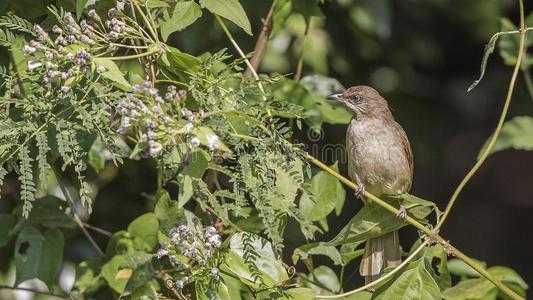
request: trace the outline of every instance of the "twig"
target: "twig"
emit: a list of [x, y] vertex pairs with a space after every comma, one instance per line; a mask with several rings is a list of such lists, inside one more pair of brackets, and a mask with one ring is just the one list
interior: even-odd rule
[[3, 289], [7, 289], [17, 291], [15, 290], [30, 292], [37, 294], [39, 294], [51, 296], [63, 299], [71, 299], [71, 297], [61, 295], [46, 291], [40, 291], [35, 289], [22, 287], [15, 287], [4, 285], [0, 285], [0, 290]]
[[99, 255], [104, 255], [104, 253], [90, 234], [85, 227], [83, 222], [76, 212], [76, 210], [73, 202], [59, 173], [57, 169], [53, 163], [50, 163], [51, 167], [56, 178], [59, 186], [62, 192], [63, 193], [73, 215], [75, 221], [78, 225], [95, 250], [97, 251]]
[[[252, 74], [255, 80], [256, 79], [258, 87], [262, 94], [262, 98], [266, 101], [265, 91], [257, 73], [244, 53], [236, 42], [231, 33], [217, 14], [215, 17], [230, 41], [234, 47], [241, 57], [242, 58], [244, 59], [245, 63], [252, 73]], [[271, 115], [270, 110], [267, 110], [269, 116]]]
[[254, 49], [254, 53], [250, 61], [251, 67], [248, 67], [244, 73], [245, 77], [252, 77], [253, 71], [258, 69], [264, 55], [264, 52], [266, 49], [272, 28], [272, 21], [273, 13], [275, 9], [275, 2], [274, 0], [269, 10], [265, 20], [263, 24], [262, 30], [259, 36]]
[[386, 280], [391, 277], [399, 271], [413, 259], [423, 248], [427, 246], [430, 240], [425, 240], [416, 250], [399, 265], [391, 271], [378, 279], [363, 286], [358, 288], [341, 294], [335, 295], [327, 295], [323, 296], [319, 295], [316, 296], [317, 299], [333, 299], [346, 297], [359, 292], [364, 291]]
[[508, 110], [512, 97], [518, 73], [520, 70], [520, 66], [522, 62], [526, 34], [526, 30], [524, 18], [524, 13], [523, 0], [519, 0], [520, 14], [520, 43], [516, 62], [509, 85], [504, 105], [496, 128], [486, 148], [472, 168], [465, 176], [453, 193], [439, 223], [438, 222], [435, 228], [436, 233], [440, 229], [444, 222], [447, 218], [456, 200], [464, 187], [482, 165], [490, 154], [500, 133], [506, 118]]
[[307, 20], [304, 35], [302, 39], [301, 40], [301, 50], [300, 52], [296, 70], [294, 78], [295, 81], [299, 81], [301, 78], [303, 67], [304, 45], [310, 29], [310, 20]]
[[84, 227], [85, 227], [99, 233], [108, 237], [110, 237], [114, 234], [111, 232], [106, 230], [92, 225], [85, 222], [83, 222]]

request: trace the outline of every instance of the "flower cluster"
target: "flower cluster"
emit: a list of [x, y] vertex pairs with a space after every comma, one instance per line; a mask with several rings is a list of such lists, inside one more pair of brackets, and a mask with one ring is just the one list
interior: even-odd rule
[[[144, 144], [144, 148], [139, 154], [143, 157], [154, 157], [159, 156], [165, 145], [183, 142], [187, 142], [193, 147], [199, 147], [201, 143], [200, 138], [193, 134], [194, 128], [200, 125], [205, 114], [202, 110], [195, 112], [183, 107], [183, 101], [186, 96], [186, 90], [178, 90], [175, 86], [171, 85], [167, 87], [163, 97], [161, 96], [159, 89], [153, 86], [152, 82], [148, 81], [141, 85], [133, 85], [133, 93], [128, 93], [118, 105], [117, 108], [118, 113], [122, 116], [120, 125], [117, 131], [122, 134], [126, 134], [135, 125], [139, 130], [139, 141]], [[211, 134], [206, 137], [206, 146], [211, 150], [219, 149], [220, 141], [217, 135]], [[180, 115], [183, 117], [176, 119], [175, 117]]]
[[169, 233], [170, 244], [162, 245], [155, 255], [159, 260], [164, 257], [168, 257], [170, 261], [176, 268], [180, 274], [176, 280], [176, 288], [180, 289], [189, 282], [196, 280], [190, 276], [194, 274], [205, 277], [206, 275], [215, 280], [219, 280], [218, 259], [216, 253], [222, 242], [220, 236], [215, 227], [211, 226], [203, 229], [196, 218], [193, 226], [185, 225], [181, 225], [171, 229]]

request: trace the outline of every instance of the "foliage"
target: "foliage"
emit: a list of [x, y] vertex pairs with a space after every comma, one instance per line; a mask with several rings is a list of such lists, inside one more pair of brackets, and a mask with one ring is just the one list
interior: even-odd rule
[[[181, 299], [308, 299], [316, 295], [335, 294], [343, 290], [344, 277], [326, 265], [314, 266], [313, 257], [322, 255], [343, 268], [362, 255], [363, 241], [409, 225], [378, 204], [370, 203], [356, 213], [335, 238], [329, 241], [317, 241], [329, 228], [327, 216], [341, 214], [346, 194], [338, 175], [338, 165], [316, 171], [309, 163], [303, 145], [291, 143], [295, 128], [302, 128], [302, 121], [317, 132], [323, 124], [346, 124], [352, 116], [340, 106], [326, 101], [324, 96], [344, 89], [338, 81], [317, 74], [294, 79], [274, 74], [248, 78], [241, 73], [247, 65], [247, 57], [232, 57], [225, 48], [196, 57], [169, 44], [172, 33], [186, 30], [201, 18], [214, 18], [227, 30], [224, 22], [228, 21], [252, 36], [252, 25], [239, 0], [161, 1], [157, 0], [95, 1], [78, 0], [72, 5], [49, 6], [41, 23], [35, 25], [11, 12], [0, 18], [0, 44], [9, 48], [12, 57], [8, 70], [2, 70], [0, 106], [0, 184], [8, 174], [16, 174], [20, 183], [20, 205], [11, 214], [0, 214], [0, 247], [15, 242], [13, 258], [16, 271], [16, 285], [28, 279], [39, 278], [52, 290], [62, 262], [64, 245], [78, 226], [86, 230], [79, 217], [91, 214], [100, 181], [109, 162], [120, 168], [127, 160], [152, 160], [157, 170], [157, 183], [152, 210], [134, 219], [127, 228], [113, 233], [102, 253], [81, 261], [76, 268], [76, 280], [70, 295], [77, 299], [90, 298], [106, 288], [116, 297], [128, 299], [167, 297]], [[427, 246], [398, 272], [376, 285], [375, 293], [363, 292], [352, 295], [352, 299], [439, 299], [496, 298], [499, 291], [488, 280], [448, 259], [445, 245]], [[275, 0], [272, 37], [281, 32], [291, 16], [301, 15], [308, 30], [314, 18], [324, 18], [320, 8], [321, 1]], [[509, 147], [530, 150], [531, 119], [525, 116], [515, 118], [506, 124], [492, 153]], [[432, 202], [406, 194], [385, 199], [394, 208], [404, 207], [415, 221], [428, 226], [433, 212], [438, 221], [441, 213]], [[506, 267], [491, 267], [488, 271], [523, 296], [528, 286], [516, 272]], [[289, 254], [285, 240], [289, 226], [295, 226], [303, 242], [292, 252], [292, 266], [284, 260]], [[502, 57], [509, 63], [509, 47], [504, 44]], [[483, 61], [482, 72], [495, 44], [495, 39]], [[414, 248], [431, 237], [421, 234]], [[451, 274], [462, 280], [452, 286]], [[296, 265], [303, 260], [305, 268]], [[229, 41], [235, 42], [228, 30]]]

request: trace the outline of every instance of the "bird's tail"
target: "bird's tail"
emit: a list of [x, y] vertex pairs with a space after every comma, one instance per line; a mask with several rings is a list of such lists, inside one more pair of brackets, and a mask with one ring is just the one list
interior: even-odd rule
[[398, 231], [394, 231], [384, 235], [367, 240], [363, 257], [360, 266], [360, 274], [365, 277], [365, 282], [369, 283], [379, 278], [383, 274], [383, 270], [387, 267], [397, 267], [401, 262], [401, 250], [400, 248]]

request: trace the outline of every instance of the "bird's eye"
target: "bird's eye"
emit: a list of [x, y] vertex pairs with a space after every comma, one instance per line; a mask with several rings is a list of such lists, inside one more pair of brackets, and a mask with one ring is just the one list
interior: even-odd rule
[[360, 100], [360, 96], [359, 94], [355, 94], [351, 96], [351, 99], [354, 101], [358, 101]]

